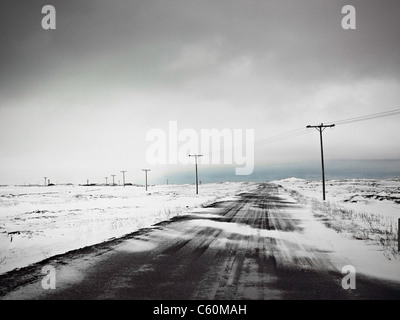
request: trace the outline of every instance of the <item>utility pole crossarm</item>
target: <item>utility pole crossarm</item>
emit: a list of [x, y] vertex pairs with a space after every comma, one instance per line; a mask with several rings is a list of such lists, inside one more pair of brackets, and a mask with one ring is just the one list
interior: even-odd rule
[[326, 125], [322, 124], [321, 125], [315, 126], [308, 125], [306, 128], [315, 128], [319, 130], [319, 129], [323, 129], [322, 130], [328, 127], [335, 127], [335, 124]]

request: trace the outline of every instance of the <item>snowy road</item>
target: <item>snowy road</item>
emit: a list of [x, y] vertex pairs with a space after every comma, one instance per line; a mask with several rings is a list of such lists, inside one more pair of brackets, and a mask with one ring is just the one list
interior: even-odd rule
[[[345, 290], [342, 286], [342, 267], [353, 264], [350, 258], [333, 249], [331, 231], [310, 213], [308, 209], [299, 205], [277, 185], [262, 184], [256, 192], [242, 194], [228, 201], [218, 202], [208, 207], [137, 232], [126, 237], [52, 258], [28, 268], [1, 276], [1, 299], [175, 299], [179, 300], [230, 299], [400, 299], [400, 283], [369, 277], [361, 273], [356, 274], [356, 289]], [[56, 289], [42, 289], [42, 268], [45, 264], [55, 268]]]

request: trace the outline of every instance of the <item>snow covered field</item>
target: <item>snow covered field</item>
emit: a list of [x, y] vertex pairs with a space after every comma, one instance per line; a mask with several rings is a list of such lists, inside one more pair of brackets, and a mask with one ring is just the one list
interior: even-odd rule
[[252, 190], [258, 184], [248, 183], [213, 183], [199, 185], [199, 194], [195, 195], [195, 187], [191, 185], [169, 185], [151, 186], [147, 193], [143, 187], [129, 186], [124, 188], [120, 186], [57, 186], [41, 187], [7, 186], [0, 187], [0, 274], [14, 269], [23, 267], [61, 253], [95, 244], [131, 233], [141, 228], [148, 227], [156, 223], [170, 218], [175, 215], [184, 214], [201, 205], [242, 192]]
[[314, 215], [324, 221], [326, 225], [348, 238], [366, 241], [370, 244], [376, 245], [386, 258], [400, 261], [400, 255], [397, 249], [398, 223], [400, 216], [400, 179], [389, 179], [385, 180], [367, 179], [335, 180], [326, 181], [326, 202], [322, 201], [322, 181], [312, 181], [294, 178], [273, 181], [289, 191], [296, 200], [304, 204], [309, 204]]
[[[258, 183], [215, 183], [200, 185], [199, 195], [195, 195], [195, 187], [191, 185], [168, 185], [152, 186], [147, 193], [143, 187], [129, 186], [62, 186], [40, 187], [8, 186], [0, 187], [0, 274], [43, 260], [49, 257], [125, 235], [180, 214], [196, 212], [195, 208], [219, 199], [229, 198], [238, 193], [253, 190], [257, 187]], [[303, 205], [310, 219], [302, 219], [311, 226], [307, 230], [332, 244], [336, 251], [352, 257], [357, 263], [357, 269], [364, 268], [366, 273], [379, 276], [384, 268], [385, 275], [391, 279], [399, 279], [399, 269], [400, 256], [397, 250], [397, 221], [400, 216], [400, 179], [382, 180], [359, 179], [355, 180], [331, 180], [326, 183], [327, 200], [323, 203], [321, 182], [292, 178], [272, 182], [280, 185], [289, 192], [288, 197], [294, 199]], [[320, 220], [331, 229], [321, 228]]]

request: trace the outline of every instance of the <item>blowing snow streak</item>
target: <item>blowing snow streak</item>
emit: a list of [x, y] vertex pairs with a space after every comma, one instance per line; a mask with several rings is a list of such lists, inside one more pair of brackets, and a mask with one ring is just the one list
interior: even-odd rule
[[[311, 214], [308, 208], [299, 204], [280, 187], [273, 184], [261, 184], [257, 190], [241, 194], [228, 200], [220, 201], [186, 215], [182, 215], [119, 239], [59, 256], [32, 267], [4, 275], [1, 279], [3, 285], [2, 294], [4, 299], [131, 299], [206, 300], [236, 299], [358, 299], [363, 298], [400, 299], [400, 283], [381, 280], [357, 273], [357, 290], [344, 290], [341, 283], [344, 276], [341, 271], [343, 266], [355, 264], [340, 252], [336, 252], [332, 245], [338, 234], [327, 228]], [[38, 277], [43, 264], [55, 266], [57, 275], [57, 290], [42, 290], [38, 283], [42, 280]], [[173, 309], [175, 313], [182, 315], [185, 310]]]

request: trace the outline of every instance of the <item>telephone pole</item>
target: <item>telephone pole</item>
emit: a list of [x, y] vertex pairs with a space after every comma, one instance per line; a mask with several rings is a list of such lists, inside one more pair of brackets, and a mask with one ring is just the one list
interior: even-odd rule
[[200, 157], [204, 155], [194, 154], [193, 155], [189, 155], [189, 157], [195, 157], [195, 163], [196, 179], [196, 194], [198, 194], [198, 167], [197, 169], [198, 165], [198, 157]]
[[147, 172], [152, 170], [150, 169], [143, 169], [141, 170], [145, 172], [145, 181], [146, 185], [145, 183], [146, 187], [146, 192], [148, 188], [147, 181]]
[[105, 177], [106, 183], [106, 187], [108, 184], [108, 177]]
[[113, 180], [113, 186], [115, 186], [115, 182], [114, 181], [115, 175], [111, 175]]
[[314, 128], [318, 130], [320, 134], [320, 138], [321, 154], [322, 173], [322, 177], [323, 193], [323, 200], [325, 200], [326, 199], [325, 194], [325, 176], [324, 163], [323, 144], [322, 133], [326, 128], [335, 126], [335, 124], [325, 125], [322, 122], [321, 125], [315, 126], [308, 125], [306, 128]]
[[125, 173], [128, 171], [124, 170], [126, 171], [121, 171], [121, 172], [123, 175], [123, 185], [125, 188]]

